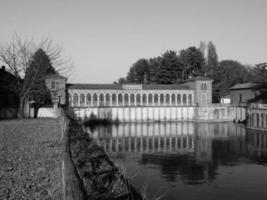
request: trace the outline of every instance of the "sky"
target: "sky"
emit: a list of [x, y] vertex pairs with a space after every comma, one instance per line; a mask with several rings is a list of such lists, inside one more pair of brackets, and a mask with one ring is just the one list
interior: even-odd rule
[[78, 83], [111, 83], [121, 77], [125, 77], [132, 64], [141, 58], [155, 57], [161, 55], [167, 50], [174, 50], [178, 52], [191, 46], [199, 46], [200, 40], [205, 42], [212, 41], [215, 45], [220, 60], [229, 59], [237, 60], [243, 64], [248, 64], [252, 65], [263, 62], [267, 62], [267, 0], [160, 0], [44, 0], [0, 0], [0, 45], [10, 42], [15, 34], [25, 38], [33, 38], [36, 42], [46, 38], [50, 38], [63, 49], [64, 58], [70, 58], [73, 64], [72, 72], [69, 77], [69, 82]]

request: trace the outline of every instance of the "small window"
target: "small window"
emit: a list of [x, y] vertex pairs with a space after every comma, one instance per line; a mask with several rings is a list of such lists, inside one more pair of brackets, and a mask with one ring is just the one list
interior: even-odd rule
[[242, 102], [242, 94], [239, 94], [239, 102]]
[[54, 81], [52, 81], [51, 87], [52, 89], [56, 89], [56, 82]]

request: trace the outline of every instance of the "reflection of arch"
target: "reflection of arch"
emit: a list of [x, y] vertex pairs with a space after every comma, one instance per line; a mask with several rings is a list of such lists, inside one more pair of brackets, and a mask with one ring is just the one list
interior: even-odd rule
[[86, 106], [84, 105], [85, 103], [85, 95], [84, 94], [80, 94], [80, 106]]
[[110, 106], [110, 94], [107, 93], [106, 96], [106, 106]]
[[94, 93], [93, 96], [93, 105], [96, 106], [98, 105], [98, 97], [96, 93]]
[[123, 95], [121, 94], [118, 95], [118, 100], [119, 106], [122, 106], [123, 104]]
[[75, 93], [73, 96], [73, 104], [74, 106], [78, 106], [78, 94]]
[[112, 96], [112, 106], [116, 106], [116, 94], [113, 93]]
[[170, 104], [170, 95], [168, 94], [166, 94], [166, 105], [169, 106]]
[[127, 94], [124, 95], [124, 100], [125, 106], [128, 106], [129, 104], [129, 95]]
[[187, 95], [185, 94], [183, 94], [183, 105], [186, 105], [187, 103]]
[[160, 94], [160, 105], [163, 106], [164, 104], [164, 94]]
[[157, 107], [158, 103], [158, 94], [154, 94], [154, 105], [156, 105]]
[[134, 106], [135, 104], [135, 95], [133, 94], [131, 94], [130, 97], [131, 106]]
[[176, 94], [172, 94], [171, 97], [171, 101], [173, 106], [174, 106], [176, 102], [175, 95]]
[[69, 93], [68, 98], [69, 106], [73, 106], [72, 103], [72, 95], [70, 94]]
[[189, 94], [188, 97], [188, 104], [191, 105], [192, 105], [192, 94]]
[[86, 104], [87, 106], [91, 106], [91, 94], [88, 93], [86, 96]]
[[140, 106], [141, 104], [141, 96], [142, 95], [138, 94], [136, 96], [136, 102], [137, 106]]
[[146, 94], [143, 94], [142, 97], [143, 105], [146, 106], [147, 105], [147, 101]]
[[181, 105], [181, 94], [178, 94], [177, 97], [177, 104], [180, 105]]
[[151, 106], [152, 104], [152, 103], [153, 99], [152, 101], [153, 97], [152, 94], [149, 94], [148, 97], [148, 105]]

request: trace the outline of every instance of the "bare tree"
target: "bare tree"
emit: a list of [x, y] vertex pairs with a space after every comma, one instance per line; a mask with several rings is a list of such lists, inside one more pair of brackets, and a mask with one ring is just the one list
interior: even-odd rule
[[7, 66], [8, 70], [16, 77], [16, 81], [9, 86], [9, 89], [13, 91], [18, 96], [20, 103], [19, 105], [18, 118], [24, 118], [24, 106], [26, 101], [29, 96], [31, 89], [34, 88], [36, 83], [38, 83], [37, 79], [40, 79], [39, 72], [42, 69], [34, 70], [30, 73], [28, 73], [33, 56], [37, 49], [41, 48], [45, 50], [50, 58], [51, 61], [55, 69], [60, 72], [65, 72], [70, 69], [70, 65], [66, 65], [67, 61], [64, 60], [62, 56], [61, 49], [53, 44], [52, 40], [48, 39], [42, 41], [39, 45], [35, 45], [34, 40], [29, 40], [23, 39], [16, 34], [14, 38], [9, 45], [0, 47], [0, 61]]

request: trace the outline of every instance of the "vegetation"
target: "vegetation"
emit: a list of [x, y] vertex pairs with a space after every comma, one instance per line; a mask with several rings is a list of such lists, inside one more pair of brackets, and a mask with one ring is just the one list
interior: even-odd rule
[[262, 82], [267, 79], [267, 71], [266, 69], [267, 63], [263, 63], [259, 64], [254, 67], [244, 65], [234, 60], [223, 60], [219, 61], [215, 45], [209, 41], [207, 45], [203, 42], [201, 42], [199, 47], [191, 47], [182, 50], [177, 53], [176, 51], [168, 50], [160, 56], [153, 58], [142, 58], [135, 62], [130, 68], [125, 78], [121, 77], [118, 81], [118, 83], [127, 83], [150, 84], [177, 84], [187, 80], [194, 76], [206, 76], [213, 79], [213, 102], [219, 102], [220, 98], [228, 94], [229, 94], [229, 88], [238, 83], [251, 82]]
[[[42, 83], [43, 75], [47, 72], [56, 72], [51, 67], [46, 59], [49, 58], [49, 61], [57, 71], [66, 71], [66, 66], [70, 66], [68, 64], [64, 65], [65, 62], [61, 55], [61, 50], [56, 46], [54, 46], [51, 40], [43, 40], [40, 44], [36, 45], [32, 40], [22, 40], [19, 36], [15, 36], [15, 37], [11, 43], [0, 47], [0, 61], [7, 66], [8, 70], [16, 77], [16, 81], [9, 85], [9, 89], [13, 91], [19, 98], [19, 108], [18, 117], [23, 119], [24, 115], [24, 106], [26, 101], [30, 97], [40, 102], [44, 101], [39, 98], [46, 99], [47, 93], [44, 88], [44, 84]], [[39, 93], [34, 93], [38, 87], [42, 89], [42, 94], [46, 94], [44, 96]], [[45, 63], [49, 65], [45, 66]], [[45, 69], [47, 67], [50, 69]]]

